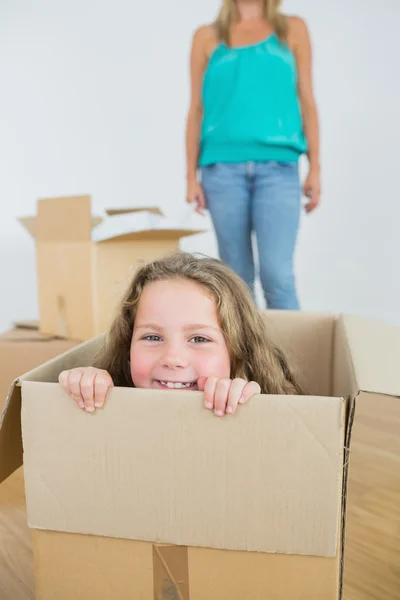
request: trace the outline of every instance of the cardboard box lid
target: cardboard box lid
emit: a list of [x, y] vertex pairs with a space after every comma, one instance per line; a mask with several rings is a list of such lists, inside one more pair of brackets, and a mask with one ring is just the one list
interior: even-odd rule
[[344, 314], [339, 317], [346, 337], [356, 382], [359, 391], [384, 394], [400, 397], [400, 327], [395, 326], [372, 319]]
[[38, 204], [38, 212], [36, 217], [20, 217], [18, 220], [37, 242], [86, 242], [91, 240], [96, 242], [112, 240], [150, 240], [177, 239], [204, 231], [207, 229], [193, 229], [178, 221], [165, 218], [161, 210], [157, 207], [138, 207], [106, 210], [106, 217], [91, 216], [91, 199], [89, 195], [81, 196], [39, 199]]
[[102, 242], [112, 240], [166, 240], [177, 239], [206, 231], [206, 228], [200, 229], [195, 229], [188, 227], [185, 223], [178, 219], [167, 218], [159, 214], [147, 211], [133, 211], [129, 213], [114, 214], [106, 218], [92, 230], [92, 240], [95, 242]]

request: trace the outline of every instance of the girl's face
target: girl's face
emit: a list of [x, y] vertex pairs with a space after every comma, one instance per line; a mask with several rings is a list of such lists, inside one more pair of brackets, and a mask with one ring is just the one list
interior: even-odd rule
[[139, 388], [170, 389], [181, 389], [198, 390], [197, 382], [200, 377], [230, 378], [230, 359], [224, 336], [219, 324], [215, 302], [207, 293], [203, 286], [193, 281], [185, 280], [171, 280], [150, 283], [145, 286], [139, 300], [130, 350], [131, 374], [135, 386]]

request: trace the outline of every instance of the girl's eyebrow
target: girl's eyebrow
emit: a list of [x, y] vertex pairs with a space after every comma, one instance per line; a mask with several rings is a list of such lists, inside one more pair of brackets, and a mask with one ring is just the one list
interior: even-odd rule
[[183, 329], [186, 331], [187, 330], [194, 330], [207, 329], [211, 329], [219, 332], [220, 331], [221, 331], [219, 327], [211, 325], [203, 324], [198, 324], [194, 323], [196, 324], [190, 324], [186, 325]]
[[[202, 324], [198, 324], [189, 324], [182, 328], [186, 331], [188, 330], [192, 330], [211, 329], [220, 332], [221, 330], [219, 327], [211, 325]], [[147, 329], [161, 331], [164, 328], [154, 323], [148, 323], [144, 324], [136, 325], [135, 329]]]
[[135, 325], [135, 329], [143, 329], [158, 330], [162, 330], [162, 327], [158, 326], [157, 324], [151, 323], [146, 323], [148, 324]]

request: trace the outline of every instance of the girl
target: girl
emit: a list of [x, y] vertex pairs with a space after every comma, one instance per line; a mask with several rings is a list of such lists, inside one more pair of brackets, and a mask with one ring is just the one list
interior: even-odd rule
[[[293, 269], [293, 260], [299, 224], [301, 194], [298, 169], [299, 156], [308, 150], [309, 170], [303, 191], [309, 199], [306, 209], [308, 213], [316, 208], [320, 199], [319, 136], [317, 111], [312, 88], [311, 49], [307, 28], [302, 18], [285, 16], [280, 11], [281, 0], [224, 0], [217, 20], [211, 25], [201, 27], [194, 36], [191, 54], [191, 103], [187, 123], [187, 200], [197, 206], [197, 211], [201, 213], [208, 207], [214, 225], [221, 259], [232, 267], [253, 291], [255, 274], [251, 234], [254, 230], [258, 250], [260, 277], [267, 306], [276, 309], [299, 309]], [[197, 173], [201, 168], [201, 184]]]
[[231, 269], [219, 261], [211, 258], [199, 258], [187, 253], [180, 252], [144, 265], [136, 274], [122, 302], [120, 310], [113, 323], [104, 347], [96, 359], [93, 367], [77, 368], [62, 372], [59, 377], [60, 383], [82, 409], [91, 412], [103, 405], [108, 390], [115, 385], [166, 390], [203, 390], [205, 406], [219, 416], [234, 413], [238, 405], [244, 403], [254, 394], [302, 394], [283, 353], [267, 338], [263, 318], [257, 311], [247, 287]]

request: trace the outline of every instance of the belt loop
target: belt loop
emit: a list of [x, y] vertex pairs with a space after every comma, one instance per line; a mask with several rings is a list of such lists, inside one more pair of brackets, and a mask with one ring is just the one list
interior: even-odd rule
[[255, 174], [255, 162], [251, 161], [248, 161], [246, 164], [246, 175], [250, 177], [253, 177]]

